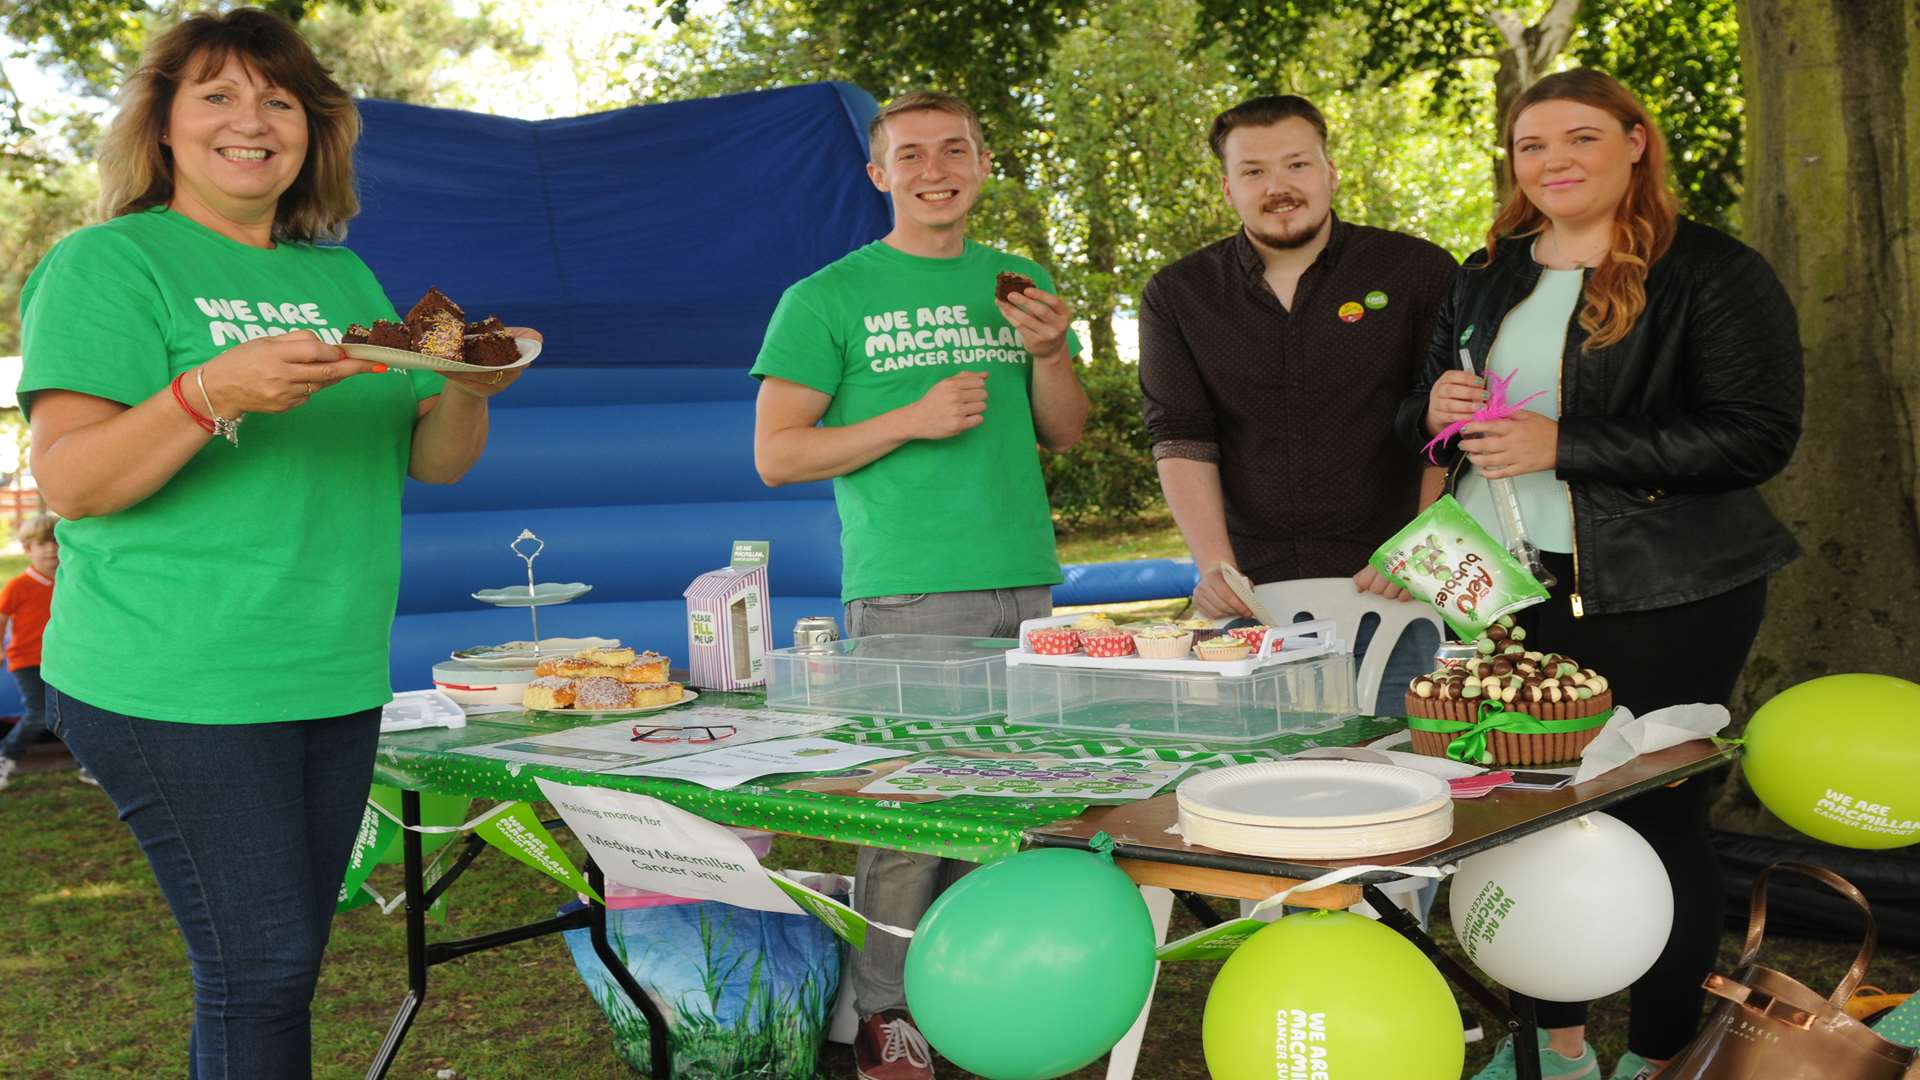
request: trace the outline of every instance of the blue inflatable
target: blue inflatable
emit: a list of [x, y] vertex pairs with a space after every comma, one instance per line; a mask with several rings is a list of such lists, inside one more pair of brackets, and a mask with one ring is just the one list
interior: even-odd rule
[[786, 286], [887, 231], [891, 207], [863, 174], [872, 98], [851, 85], [821, 84], [547, 121], [527, 121], [374, 101], [362, 102], [364, 132], [357, 155], [363, 206], [348, 239], [403, 311], [430, 286], [440, 287], [476, 318], [488, 313], [544, 332], [544, 353], [513, 389], [495, 400], [489, 449], [467, 477], [452, 486], [409, 485], [404, 506], [403, 575], [391, 659], [395, 689], [429, 686], [431, 665], [456, 648], [528, 637], [531, 624], [524, 610], [492, 608], [470, 598], [473, 591], [525, 582], [525, 566], [508, 548], [523, 527], [547, 542], [536, 566], [542, 581], [582, 581], [595, 586], [582, 600], [540, 611], [543, 634], [609, 636], [687, 659], [683, 590], [698, 573], [726, 565], [734, 538], [771, 541], [770, 585], [776, 645], [803, 614], [839, 614], [838, 524], [828, 484], [765, 488], [751, 463], [754, 381], [747, 374], [774, 306]]

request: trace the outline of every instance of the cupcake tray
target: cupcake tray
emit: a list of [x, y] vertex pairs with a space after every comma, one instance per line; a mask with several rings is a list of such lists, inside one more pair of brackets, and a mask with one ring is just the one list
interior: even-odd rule
[[1168, 672], [1242, 678], [1262, 669], [1345, 650], [1344, 643], [1332, 637], [1335, 627], [1331, 620], [1312, 620], [1272, 627], [1281, 633], [1267, 633], [1258, 653], [1240, 660], [1228, 661], [1201, 660], [1189, 654], [1187, 658], [1149, 658], [1134, 654], [1117, 657], [1094, 657], [1083, 654], [1051, 655], [1033, 652], [1027, 640], [1030, 630], [1070, 626], [1079, 616], [1064, 615], [1026, 620], [1020, 627], [1019, 647], [1006, 652], [1007, 667], [1036, 666], [1138, 672]]

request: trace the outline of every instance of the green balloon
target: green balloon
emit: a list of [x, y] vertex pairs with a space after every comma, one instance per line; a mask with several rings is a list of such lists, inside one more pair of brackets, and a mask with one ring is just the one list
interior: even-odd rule
[[1258, 931], [1234, 952], [1220, 970], [1209, 993], [1202, 1022], [1205, 1060], [1213, 1080], [1312, 1080], [1323, 1077], [1393, 1078], [1397, 1080], [1458, 1080], [1465, 1060], [1464, 1041], [1457, 1004], [1439, 971], [1405, 938], [1375, 921], [1343, 911], [1319, 911], [1288, 916]]
[[1137, 887], [1104, 856], [1066, 849], [1038, 849], [1014, 855], [967, 874], [937, 899], [920, 922], [906, 956], [905, 987], [914, 1022], [933, 1047], [958, 1066], [989, 1080], [1046, 1080], [1083, 1068], [1123, 1038], [1149, 997], [1155, 969], [1155, 933]]
[[1920, 717], [1920, 684], [1878, 674], [1841, 674], [1812, 679], [1776, 695], [1754, 714], [1745, 735], [1743, 769], [1759, 801], [1786, 824], [1819, 841], [1857, 849], [1887, 849], [1920, 843]]
[[[471, 801], [470, 797], [423, 792], [421, 796], [421, 824], [431, 826], [454, 826], [464, 823]], [[370, 800], [391, 812], [397, 821], [401, 815], [401, 790], [395, 787], [374, 783], [369, 796]], [[422, 856], [430, 858], [438, 849], [460, 837], [458, 833], [422, 834]], [[404, 863], [404, 849], [400, 837], [397, 833], [378, 859], [380, 865], [398, 865]]]

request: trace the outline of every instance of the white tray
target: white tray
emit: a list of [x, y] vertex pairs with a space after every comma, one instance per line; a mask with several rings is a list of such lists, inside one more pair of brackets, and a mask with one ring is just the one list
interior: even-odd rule
[[[1344, 643], [1333, 638], [1334, 624], [1331, 620], [1313, 620], [1272, 626], [1258, 652], [1238, 661], [1211, 661], [1194, 658], [1172, 659], [1148, 658], [1136, 654], [1117, 657], [1092, 657], [1084, 654], [1052, 655], [1031, 652], [1027, 634], [1033, 629], [1070, 626], [1078, 616], [1065, 615], [1026, 620], [1020, 627], [1019, 647], [1008, 651], [1005, 661], [1010, 668], [1025, 665], [1145, 672], [1176, 672], [1241, 678], [1263, 668], [1346, 650]], [[1276, 638], [1283, 643], [1278, 651], [1273, 650]], [[1311, 643], [1300, 644], [1301, 637], [1309, 638]]]
[[343, 351], [349, 357], [375, 363], [381, 363], [396, 369], [442, 372], [477, 373], [481, 374], [519, 369], [529, 365], [542, 351], [542, 340], [515, 337], [520, 359], [508, 365], [488, 366], [449, 360], [438, 356], [361, 343], [340, 345]]
[[531, 669], [541, 660], [569, 656], [581, 650], [618, 647], [621, 642], [616, 638], [586, 637], [579, 638], [554, 637], [542, 639], [540, 652], [536, 653], [532, 641], [517, 641], [488, 646], [479, 646], [453, 651], [449, 658], [481, 667], [507, 669]]

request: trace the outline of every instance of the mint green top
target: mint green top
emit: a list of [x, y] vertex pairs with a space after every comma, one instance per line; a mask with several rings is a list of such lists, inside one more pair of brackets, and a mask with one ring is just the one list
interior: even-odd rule
[[[996, 275], [1003, 271], [1025, 274], [1050, 293], [1054, 287], [1046, 271], [1033, 262], [968, 241], [959, 258], [914, 257], [876, 240], [789, 287], [776, 309], [751, 374], [778, 377], [832, 396], [822, 424], [847, 427], [917, 401], [938, 381], [966, 371], [986, 371], [988, 402], [981, 425], [944, 440], [915, 440], [833, 482], [842, 531], [844, 601], [887, 595], [1021, 587], [1061, 582], [1050, 510], [1040, 467], [1030, 400], [1031, 357], [994, 304]], [[1077, 356], [1079, 342], [1069, 333], [1069, 349]]]
[[[219, 724], [317, 719], [378, 707], [390, 699], [388, 652], [400, 570], [400, 500], [419, 400], [440, 392], [442, 376], [392, 373], [351, 377], [285, 414], [250, 414], [239, 429], [239, 446], [211, 439], [163, 487], [138, 504], [114, 513], [58, 523], [62, 566], [44, 646], [43, 677], [60, 691], [93, 706], [151, 720]], [[263, 250], [234, 242], [172, 211], [155, 208], [82, 229], [59, 242], [33, 271], [22, 292], [23, 406], [33, 391], [64, 388], [132, 406], [167, 390], [171, 378], [251, 338], [306, 328], [336, 343], [349, 323], [396, 316], [368, 267], [349, 249], [290, 243]], [[183, 389], [203, 411], [190, 375]]]
[[[1489, 374], [1512, 375], [1506, 399], [1515, 403], [1538, 391], [1546, 391], [1525, 407], [1557, 421], [1560, 403], [1560, 368], [1569, 325], [1581, 295], [1585, 274], [1580, 270], [1544, 269], [1534, 291], [1505, 316], [1486, 364]], [[1549, 470], [1517, 476], [1512, 480], [1528, 534], [1540, 549], [1560, 553], [1572, 551], [1571, 505], [1568, 487]], [[1469, 464], [1457, 485], [1457, 499], [1493, 537], [1505, 539], [1486, 478]]]

